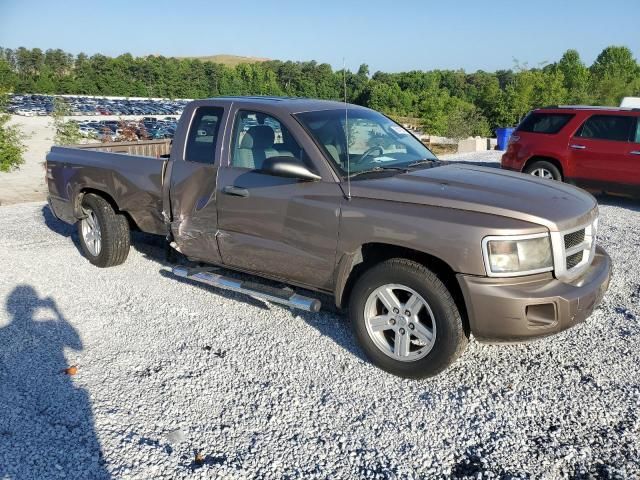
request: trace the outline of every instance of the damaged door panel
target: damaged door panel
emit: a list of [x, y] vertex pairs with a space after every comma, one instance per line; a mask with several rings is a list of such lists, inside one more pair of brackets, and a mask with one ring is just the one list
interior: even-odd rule
[[182, 150], [176, 145], [176, 155], [182, 155], [181, 160], [172, 162], [169, 184], [169, 192], [171, 213], [170, 224], [174, 247], [189, 258], [215, 263], [221, 260], [216, 238], [218, 224], [216, 200], [216, 185], [221, 153], [219, 134], [225, 115], [225, 108], [216, 106], [201, 106], [192, 111], [192, 120]]

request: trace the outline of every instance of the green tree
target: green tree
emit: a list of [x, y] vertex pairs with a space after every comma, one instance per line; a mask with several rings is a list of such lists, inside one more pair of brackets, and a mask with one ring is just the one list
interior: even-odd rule
[[640, 67], [634, 58], [630, 49], [623, 46], [611, 46], [604, 49], [599, 55], [591, 67], [592, 81], [592, 88], [595, 92], [596, 100], [599, 104], [610, 105], [618, 105], [622, 97], [632, 95], [636, 93], [639, 85]]
[[565, 52], [557, 65], [558, 70], [564, 75], [564, 86], [567, 92], [567, 101], [573, 104], [584, 104], [588, 103], [590, 97], [589, 92], [590, 72], [586, 66], [582, 61], [577, 50], [570, 49]]
[[77, 123], [67, 118], [70, 114], [70, 110], [68, 104], [61, 97], [54, 97], [54, 109], [52, 113], [54, 130], [55, 130], [54, 139], [54, 143], [58, 145], [66, 145], [79, 143], [82, 137]]
[[5, 91], [0, 91], [0, 172], [8, 172], [19, 167], [24, 161], [23, 154], [26, 148], [24, 144], [24, 135], [16, 125], [8, 125], [11, 116], [6, 113], [7, 96]]
[[490, 132], [489, 123], [476, 106], [470, 103], [456, 97], [452, 97], [447, 107], [447, 114], [444, 135], [449, 138], [462, 139], [474, 136], [490, 136]]

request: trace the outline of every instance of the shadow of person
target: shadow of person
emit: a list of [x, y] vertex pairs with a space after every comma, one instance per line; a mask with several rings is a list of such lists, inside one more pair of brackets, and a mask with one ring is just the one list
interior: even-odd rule
[[7, 298], [5, 307], [11, 321], [0, 328], [0, 478], [69, 478], [106, 479], [110, 477], [105, 468], [99, 443], [93, 428], [93, 417], [88, 395], [83, 389], [76, 386], [73, 378], [63, 372], [68, 365], [64, 355], [64, 348], [82, 350], [82, 344], [78, 333], [64, 318], [51, 298], [40, 298], [32, 286], [22, 285], [15, 288]]

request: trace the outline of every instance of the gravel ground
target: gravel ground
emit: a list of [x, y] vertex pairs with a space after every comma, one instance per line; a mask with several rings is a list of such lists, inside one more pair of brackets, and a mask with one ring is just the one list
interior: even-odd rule
[[[0, 479], [85, 478], [90, 479], [283, 478], [637, 478], [640, 473], [640, 349], [640, 244], [637, 233], [640, 217], [640, 203], [601, 199], [602, 243], [612, 256], [616, 267], [609, 293], [588, 322], [557, 336], [526, 345], [488, 346], [472, 341], [466, 353], [452, 368], [434, 379], [418, 382], [392, 377], [369, 364], [354, 341], [344, 318], [334, 313], [305, 314], [243, 296], [173, 280], [164, 271], [162, 245], [152, 237], [137, 234], [129, 259], [123, 266], [104, 270], [95, 268], [79, 255], [74, 229], [55, 220], [42, 202], [0, 207], [0, 266]], [[65, 375], [64, 368], [77, 365], [77, 375]]]

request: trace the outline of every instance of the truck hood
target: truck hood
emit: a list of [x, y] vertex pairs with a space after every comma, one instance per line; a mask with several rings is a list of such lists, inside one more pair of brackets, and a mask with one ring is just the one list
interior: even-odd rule
[[393, 176], [351, 180], [351, 197], [376, 199], [457, 209], [507, 217], [542, 225], [553, 231], [567, 230], [590, 222], [597, 214], [597, 203], [593, 196], [578, 188], [562, 183], [498, 169], [470, 165], [452, 164], [418, 170]]

